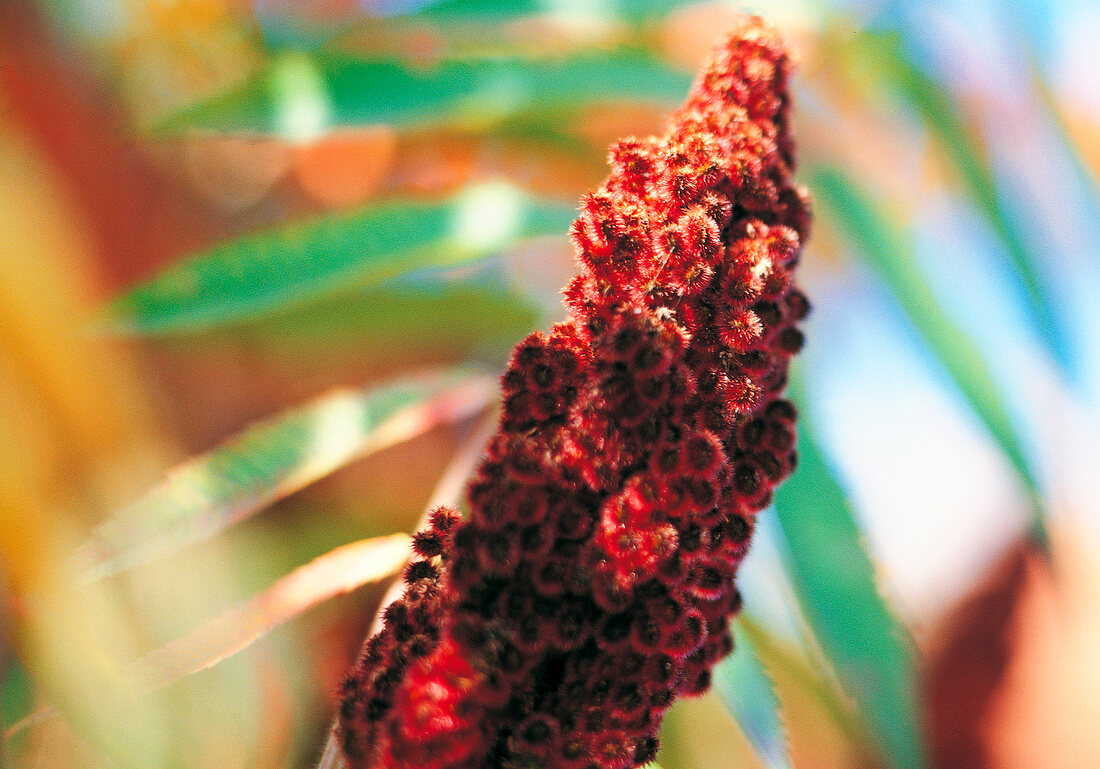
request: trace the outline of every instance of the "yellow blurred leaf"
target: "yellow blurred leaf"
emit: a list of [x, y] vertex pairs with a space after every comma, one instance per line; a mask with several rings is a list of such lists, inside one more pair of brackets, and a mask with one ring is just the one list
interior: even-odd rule
[[101, 511], [115, 504], [158, 465], [163, 451], [145, 389], [124, 347], [88, 337], [80, 326], [95, 288], [87, 266], [93, 261], [89, 241], [61, 187], [29, 141], [0, 115], [0, 316], [0, 567], [21, 609], [11, 629], [34, 682], [57, 706], [81, 736], [122, 766], [167, 767], [167, 720], [157, 706], [136, 707], [139, 685], [122, 667], [139, 649], [134, 628], [117, 593], [104, 587], [77, 593], [63, 559], [76, 539], [77, 519], [96, 519]]
[[365, 584], [383, 579], [399, 570], [409, 555], [410, 537], [404, 533], [363, 540], [339, 547], [299, 568], [244, 604], [224, 613], [185, 636], [146, 655], [136, 666], [142, 677], [158, 687], [167, 685], [183, 677], [208, 668], [246, 648], [269, 631], [317, 604], [347, 593]]

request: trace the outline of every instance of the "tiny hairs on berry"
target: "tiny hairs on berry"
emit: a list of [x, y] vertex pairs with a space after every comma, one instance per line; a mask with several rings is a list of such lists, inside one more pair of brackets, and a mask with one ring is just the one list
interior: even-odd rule
[[788, 82], [791, 59], [775, 31], [756, 18], [746, 16], [708, 64], [662, 136], [622, 139], [610, 151], [611, 176], [584, 199], [571, 233], [579, 272], [564, 291], [568, 317], [547, 333], [535, 332], [517, 346], [502, 380], [503, 417], [468, 490], [469, 516], [441, 507], [414, 540], [415, 560], [405, 569], [405, 594], [385, 611], [383, 629], [369, 640], [340, 693], [339, 737], [350, 769], [629, 769], [654, 759], [663, 716], [676, 698], [705, 692], [714, 664], [734, 648], [728, 622], [741, 606], [735, 578], [760, 511], [795, 465], [795, 410], [782, 396], [790, 357], [805, 344], [798, 324], [810, 307], [793, 279], [810, 218], [806, 192], [792, 180]]

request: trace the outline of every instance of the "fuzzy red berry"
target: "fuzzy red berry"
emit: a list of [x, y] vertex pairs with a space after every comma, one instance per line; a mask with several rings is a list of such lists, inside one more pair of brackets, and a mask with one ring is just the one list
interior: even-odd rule
[[534, 333], [518, 345], [502, 380], [503, 416], [469, 491], [470, 515], [463, 521], [443, 509], [413, 541], [418, 559], [405, 570], [406, 594], [386, 611], [384, 629], [370, 640], [342, 692], [340, 735], [351, 769], [519, 769], [628, 769], [654, 758], [661, 719], [676, 697], [705, 692], [713, 665], [733, 648], [728, 622], [741, 606], [735, 576], [752, 536], [755, 515], [795, 465], [794, 408], [780, 397], [790, 357], [805, 341], [797, 325], [810, 308], [792, 280], [810, 218], [805, 193], [792, 180], [787, 87], [790, 59], [774, 32], [757, 19], [746, 18], [704, 71], [663, 136], [619, 141], [610, 151], [611, 177], [585, 199], [571, 232], [580, 272], [564, 291], [569, 318], [546, 334]]

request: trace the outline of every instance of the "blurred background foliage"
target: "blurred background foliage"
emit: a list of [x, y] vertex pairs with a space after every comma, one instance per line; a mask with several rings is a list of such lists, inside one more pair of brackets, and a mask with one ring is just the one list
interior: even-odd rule
[[[730, 3], [447, 0], [8, 0], [0, 9], [0, 622], [0, 765], [7, 767], [314, 767], [333, 716], [333, 695], [406, 551], [406, 539], [427, 504], [455, 500], [492, 424], [496, 377], [516, 339], [563, 316], [557, 291], [573, 269], [565, 233], [580, 195], [603, 179], [609, 141], [658, 131], [738, 8]], [[815, 304], [795, 391], [804, 414], [799, 469], [764, 518], [743, 573], [738, 653], [716, 673], [714, 693], [674, 708], [663, 733], [662, 767], [1096, 767], [1100, 757], [1100, 534], [1100, 186], [1100, 12], [1087, 1], [867, 2], [786, 0], [757, 7], [782, 30], [802, 61], [794, 86], [802, 179], [816, 197], [815, 231], [804, 253], [801, 281]]]

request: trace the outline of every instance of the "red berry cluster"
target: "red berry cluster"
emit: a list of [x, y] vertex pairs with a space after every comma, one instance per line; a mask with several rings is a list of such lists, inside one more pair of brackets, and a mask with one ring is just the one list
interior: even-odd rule
[[503, 379], [502, 423], [469, 490], [471, 516], [460, 523], [452, 510], [436, 510], [430, 529], [417, 534], [404, 597], [386, 609], [384, 629], [370, 641], [344, 688], [340, 727], [345, 755], [354, 769], [625, 769], [653, 759], [662, 717], [676, 697], [706, 691], [712, 666], [734, 647], [727, 623], [741, 603], [734, 581], [758, 512], [795, 464], [794, 408], [781, 398], [789, 357], [803, 345], [797, 325], [810, 307], [790, 279], [810, 220], [805, 195], [791, 180], [792, 144], [788, 130], [788, 56], [774, 32], [757, 19], [746, 19], [702, 74], [665, 136], [621, 141], [611, 151], [612, 174], [599, 190], [585, 198], [572, 232], [581, 272], [565, 290], [570, 319], [519, 344]]

